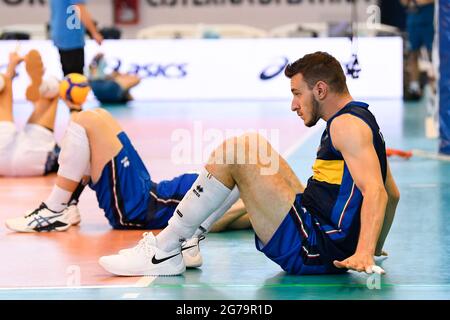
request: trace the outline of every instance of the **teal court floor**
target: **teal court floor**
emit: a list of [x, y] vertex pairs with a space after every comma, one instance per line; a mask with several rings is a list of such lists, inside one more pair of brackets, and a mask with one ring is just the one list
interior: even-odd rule
[[[59, 259], [59, 255], [47, 251], [56, 250], [57, 241], [64, 242], [65, 235], [34, 235], [30, 237], [10, 233], [0, 224], [0, 250], [15, 251], [1, 262], [0, 299], [93, 299], [210, 300], [258, 300], [269, 299], [278, 300], [297, 299], [302, 300], [355, 299], [380, 300], [393, 299], [450, 299], [450, 181], [450, 162], [412, 156], [410, 160], [390, 158], [391, 169], [401, 192], [401, 199], [393, 226], [385, 246], [390, 257], [378, 262], [388, 273], [382, 277], [351, 272], [337, 276], [289, 276], [254, 248], [254, 233], [250, 230], [210, 234], [201, 246], [204, 262], [201, 268], [187, 271], [180, 277], [151, 277], [115, 279], [97, 267], [96, 262], [99, 256], [115, 252], [113, 248], [107, 249], [108, 244], [101, 243], [101, 249], [93, 250], [103, 237], [120, 240], [114, 249], [135, 243], [140, 235], [134, 231], [117, 233], [110, 228], [95, 205], [91, 190], [81, 197], [89, 204], [82, 206], [82, 226], [67, 233], [75, 257], [81, 250], [94, 251], [92, 256], [80, 258], [81, 274], [82, 282], [68, 281], [67, 274], [56, 280], [51, 275], [79, 263], [72, 258]], [[189, 130], [216, 128], [223, 129], [251, 128], [279, 129], [279, 149], [304, 183], [309, 176], [323, 125], [313, 129], [305, 129], [296, 115], [289, 111], [290, 101], [272, 102], [165, 102], [133, 103], [128, 106], [105, 107], [117, 117], [131, 137], [155, 180], [163, 179], [200, 166], [196, 163], [173, 164], [168, 161], [173, 143], [170, 138], [174, 130], [182, 128]], [[405, 150], [416, 149], [436, 151], [438, 141], [425, 138], [424, 118], [426, 112], [424, 102], [410, 103], [395, 101], [374, 100], [369, 102], [378, 119], [388, 147]], [[10, 198], [10, 202], [1, 204], [0, 219], [19, 214], [25, 205], [31, 206], [50, 190], [52, 177], [41, 180], [24, 180], [16, 186], [15, 179], [0, 178], [0, 190]], [[28, 259], [28, 255], [51, 256], [59, 268], [38, 259]], [[92, 240], [77, 249], [76, 243], [87, 236]], [[61, 123], [67, 120], [67, 115], [63, 109], [57, 119]], [[25, 111], [17, 111], [17, 117], [23, 122]], [[59, 138], [63, 128], [61, 124], [55, 131]], [[23, 264], [30, 264], [27, 270]]]

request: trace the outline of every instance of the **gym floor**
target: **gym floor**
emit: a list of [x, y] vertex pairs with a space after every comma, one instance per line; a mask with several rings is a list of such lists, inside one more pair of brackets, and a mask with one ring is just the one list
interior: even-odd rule
[[[123, 248], [132, 246], [140, 239], [142, 231], [113, 231], [97, 205], [94, 192], [88, 190], [82, 195], [80, 206], [82, 220], [81, 225], [60, 233], [26, 234], [12, 233], [0, 222], [0, 250], [2, 257], [0, 267], [0, 299], [150, 299], [155, 300], [212, 299], [216, 300], [305, 299], [450, 299], [450, 226], [446, 223], [450, 217], [450, 162], [414, 157], [408, 160], [397, 158], [390, 158], [391, 169], [401, 192], [401, 199], [393, 226], [385, 246], [390, 257], [378, 262], [388, 273], [382, 277], [351, 272], [337, 276], [289, 276], [254, 248], [254, 233], [249, 230], [210, 234], [200, 247], [205, 262], [201, 268], [187, 271], [180, 277], [112, 277], [96, 263], [100, 256], [114, 253]], [[265, 129], [274, 146], [284, 155], [304, 184], [310, 174], [324, 122], [314, 128], [306, 129], [299, 118], [289, 110], [290, 101], [258, 102], [192, 102], [135, 102], [125, 106], [106, 107], [120, 122], [134, 143], [155, 181], [172, 177], [188, 170], [198, 169], [202, 162], [193, 152], [189, 164], [174, 164], [171, 152], [177, 143], [177, 129], [190, 129], [192, 141], [203, 141], [203, 146], [192, 144], [192, 149], [209, 147], [208, 129], [215, 128], [221, 131], [252, 128]], [[426, 139], [424, 135], [425, 100], [412, 104], [401, 101], [373, 100], [369, 102], [378, 119], [388, 147], [405, 150], [418, 149], [433, 151], [437, 150], [437, 140]], [[0, 178], [0, 220], [24, 214], [27, 210], [36, 208], [50, 192], [55, 176], [32, 178]], [[59, 142], [68, 119], [68, 112], [62, 104], [58, 113], [55, 134]], [[22, 127], [32, 106], [19, 102], [15, 109], [16, 122]], [[96, 103], [90, 102], [86, 108], [94, 107]]]

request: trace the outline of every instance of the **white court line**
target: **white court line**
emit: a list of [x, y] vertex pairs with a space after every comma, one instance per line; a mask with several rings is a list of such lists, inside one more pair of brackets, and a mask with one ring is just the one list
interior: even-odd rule
[[28, 192], [31, 190], [35, 191], [38, 190], [51, 190], [53, 186], [45, 186], [26, 184], [22, 184], [24, 185], [18, 184], [14, 184], [11, 186], [12, 185], [4, 186], [0, 186], [0, 190], [4, 190], [9, 191], [14, 188], [22, 189], [21, 188], [28, 190], [26, 191]]
[[69, 290], [76, 289], [74, 290], [87, 289], [104, 289], [137, 288], [141, 288], [148, 287], [157, 277], [144, 276], [137, 281], [133, 284], [129, 285], [108, 285], [100, 286], [102, 285], [90, 286], [62, 286], [54, 287], [56, 286], [50, 287], [21, 287], [13, 288], [15, 287], [5, 288], [0, 288], [0, 291], [19, 290]]
[[134, 285], [106, 285], [104, 286], [69, 286], [47, 287], [18, 287], [0, 288], [0, 291], [5, 291], [22, 290], [20, 291], [27, 290], [70, 290], [91, 289], [100, 289], [121, 288], [130, 288], [137, 287]]
[[441, 154], [436, 152], [432, 152], [418, 149], [413, 149], [412, 152], [413, 156], [415, 156], [428, 159], [446, 161], [450, 161], [450, 155]]
[[284, 152], [283, 156], [285, 159], [289, 158], [293, 154], [308, 140], [315, 134], [318, 132], [316, 131], [323, 130], [325, 127], [325, 122], [321, 121], [320, 122], [316, 124], [316, 126], [307, 129], [306, 133], [299, 138], [297, 142], [296, 142]]
[[408, 186], [411, 188], [437, 188], [438, 186], [438, 184], [412, 184]]
[[139, 288], [148, 287], [157, 277], [155, 276], [145, 276], [141, 278], [133, 285], [136, 287], [141, 287]]
[[120, 298], [125, 299], [134, 299], [138, 298], [140, 294], [138, 293], [126, 293]]

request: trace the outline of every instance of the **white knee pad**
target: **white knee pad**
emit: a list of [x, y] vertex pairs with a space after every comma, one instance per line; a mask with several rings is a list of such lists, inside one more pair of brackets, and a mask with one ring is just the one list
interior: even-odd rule
[[73, 181], [79, 182], [89, 169], [90, 165], [90, 152], [89, 141], [85, 129], [80, 125], [72, 121], [71, 121], [68, 126], [61, 144], [61, 150], [58, 162], [60, 166], [58, 171], [58, 175]]

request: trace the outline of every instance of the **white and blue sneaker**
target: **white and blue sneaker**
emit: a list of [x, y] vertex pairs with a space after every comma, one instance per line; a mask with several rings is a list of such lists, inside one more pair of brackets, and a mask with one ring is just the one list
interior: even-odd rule
[[78, 208], [75, 204], [70, 205], [60, 212], [51, 211], [44, 202], [39, 207], [30, 213], [22, 217], [7, 219], [5, 222], [6, 227], [13, 231], [20, 232], [42, 232], [61, 231], [65, 231], [73, 225], [76, 225], [80, 223], [80, 216]]
[[104, 256], [99, 259], [99, 264], [107, 271], [115, 275], [124, 276], [173, 276], [182, 274], [186, 269], [186, 267], [181, 252], [181, 247], [169, 252], [163, 251], [156, 246], [156, 237], [150, 232], [146, 232], [136, 247], [122, 251], [118, 254], [109, 256]]

